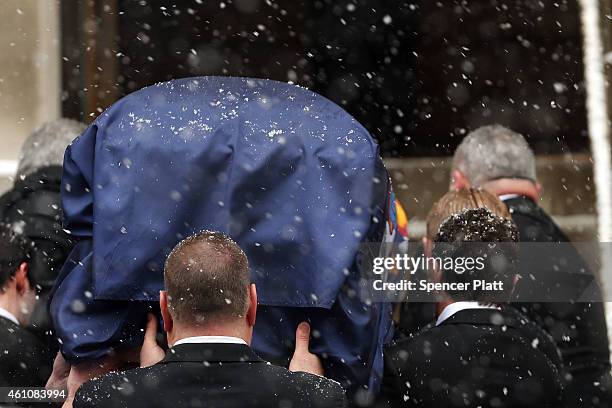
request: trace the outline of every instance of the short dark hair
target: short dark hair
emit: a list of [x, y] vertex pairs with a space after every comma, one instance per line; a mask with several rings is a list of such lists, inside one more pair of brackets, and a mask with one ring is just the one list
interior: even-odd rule
[[470, 283], [476, 280], [483, 280], [487, 282], [499, 281], [503, 283], [503, 291], [491, 291], [474, 289], [472, 284], [467, 290], [446, 292], [456, 301], [465, 300], [472, 300], [487, 303], [496, 303], [507, 301], [514, 285], [514, 279], [517, 273], [519, 231], [513, 221], [497, 215], [487, 208], [477, 208], [462, 211], [447, 218], [440, 226], [434, 240], [433, 257], [458, 259], [462, 258], [483, 259], [484, 268], [480, 269], [476, 268], [466, 269], [464, 273], [457, 273], [453, 270], [442, 268], [444, 282], [451, 283]]
[[184, 239], [172, 251], [165, 262], [164, 280], [167, 293], [170, 313], [175, 320], [196, 325], [206, 324], [212, 318], [237, 318], [245, 315], [248, 308], [248, 290], [250, 283], [250, 277], [248, 261], [244, 251], [230, 238], [221, 232], [203, 231]]
[[[30, 261], [30, 248], [29, 241], [24, 237], [12, 229], [6, 224], [0, 222], [0, 288], [3, 288], [6, 284], [15, 274], [21, 263]], [[28, 275], [30, 282], [34, 287], [34, 284]]]

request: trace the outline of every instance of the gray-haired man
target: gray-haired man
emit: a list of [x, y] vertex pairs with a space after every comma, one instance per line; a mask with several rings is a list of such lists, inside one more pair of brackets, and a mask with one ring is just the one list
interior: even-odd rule
[[534, 154], [523, 136], [509, 129], [499, 125], [482, 126], [467, 135], [456, 150], [452, 162], [451, 185], [453, 189], [476, 187], [484, 188], [501, 196], [506, 194], [523, 195], [528, 197], [537, 202], [541, 188], [536, 177], [536, 167]]
[[[585, 279], [583, 272], [589, 269], [576, 251], [568, 254], [568, 246], [563, 245], [536, 258], [521, 253], [519, 271], [524, 278], [516, 288], [517, 301], [524, 301], [514, 305], [551, 334], [561, 351], [566, 371], [566, 406], [597, 407], [608, 407], [612, 398], [612, 387], [610, 373], [610, 357], [603, 303], [575, 303], [580, 297]], [[479, 128], [468, 134], [458, 147], [453, 158], [451, 173], [451, 189], [479, 187], [498, 195], [508, 207], [519, 230], [521, 242], [558, 243], [570, 242], [568, 238], [538, 204], [541, 187], [537, 180], [534, 154], [523, 136], [503, 126], [493, 125]], [[546, 302], [547, 298], [535, 299], [538, 294], [544, 295], [547, 290], [568, 293], [567, 302]], [[571, 259], [572, 267], [563, 266], [563, 259]], [[595, 280], [587, 275], [589, 282], [594, 284]]]

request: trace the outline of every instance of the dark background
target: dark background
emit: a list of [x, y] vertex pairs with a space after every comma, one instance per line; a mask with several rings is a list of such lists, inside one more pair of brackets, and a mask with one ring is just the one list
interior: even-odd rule
[[62, 3], [63, 107], [65, 116], [90, 121], [119, 97], [160, 80], [199, 75], [239, 75], [296, 82], [328, 97], [354, 115], [380, 142], [385, 157], [448, 156], [467, 131], [485, 123], [501, 123], [524, 133], [538, 154], [588, 151], [578, 10], [577, 1], [495, 0], [396, 1], [332, 0], [305, 1], [237, 0], [230, 1], [176, 0], [170, 2], [137, 0], [82, 0]]

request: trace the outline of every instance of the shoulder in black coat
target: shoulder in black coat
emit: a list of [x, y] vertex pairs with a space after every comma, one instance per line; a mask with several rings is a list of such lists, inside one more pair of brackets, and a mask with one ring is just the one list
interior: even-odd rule
[[233, 344], [182, 344], [168, 351], [165, 359], [154, 366], [109, 374], [84, 384], [78, 391], [74, 403], [74, 408], [89, 407], [169, 407], [174, 408], [194, 406], [224, 408], [236, 407], [247, 408], [280, 407], [307, 408], [321, 408], [344, 407], [346, 403], [344, 392], [339, 384], [323, 377], [301, 372], [291, 372], [281, 367], [272, 365], [261, 359], [247, 345]]
[[385, 351], [385, 373], [383, 381], [382, 406], [401, 407], [500, 407], [527, 408], [558, 407], [562, 390], [561, 379], [555, 363], [546, 355], [551, 346], [546, 344], [546, 339], [535, 337], [529, 330], [525, 330], [515, 316], [502, 310], [486, 309], [469, 309], [457, 312], [438, 326], [433, 326], [410, 338], [401, 340], [389, 346]]
[[568, 400], [564, 406], [599, 407], [612, 407], [612, 380], [610, 376], [610, 355], [604, 306], [602, 302], [584, 302], [600, 297], [597, 280], [580, 254], [569, 242], [567, 237], [550, 217], [532, 200], [526, 197], [518, 197], [505, 201], [518, 228], [521, 242], [546, 243], [554, 245], [535, 244], [533, 248], [521, 247], [519, 271], [522, 277], [515, 290], [516, 296], [514, 306], [543, 328], [553, 337], [561, 352], [566, 372], [564, 376], [567, 380], [565, 393]]
[[51, 372], [54, 355], [51, 349], [40, 339], [28, 330], [7, 319], [0, 317], [0, 387], [40, 387], [44, 386]]

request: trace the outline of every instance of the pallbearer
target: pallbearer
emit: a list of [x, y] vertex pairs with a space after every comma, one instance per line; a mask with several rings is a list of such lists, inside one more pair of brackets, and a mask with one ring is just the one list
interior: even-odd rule
[[391, 326], [389, 306], [376, 303], [367, 305], [354, 294], [358, 273], [356, 255], [361, 242], [399, 239], [395, 199], [377, 145], [365, 128], [334, 103], [301, 87], [272, 81], [242, 78], [200, 77], [160, 83], [124, 97], [100, 116], [66, 151], [62, 188], [65, 227], [80, 239], [58, 282], [51, 305], [53, 319], [62, 343], [62, 352], [78, 368], [141, 343], [147, 310], [156, 304], [162, 284], [162, 264], [170, 249], [184, 238], [201, 229], [225, 231], [245, 250], [252, 266], [251, 277], [258, 288], [260, 305], [253, 345], [259, 353], [275, 362], [286, 362], [293, 349], [292, 340], [298, 323], [309, 319], [313, 329], [312, 351], [323, 357], [326, 374], [355, 391], [361, 386], [377, 387], [376, 380], [382, 370], [382, 344]]

